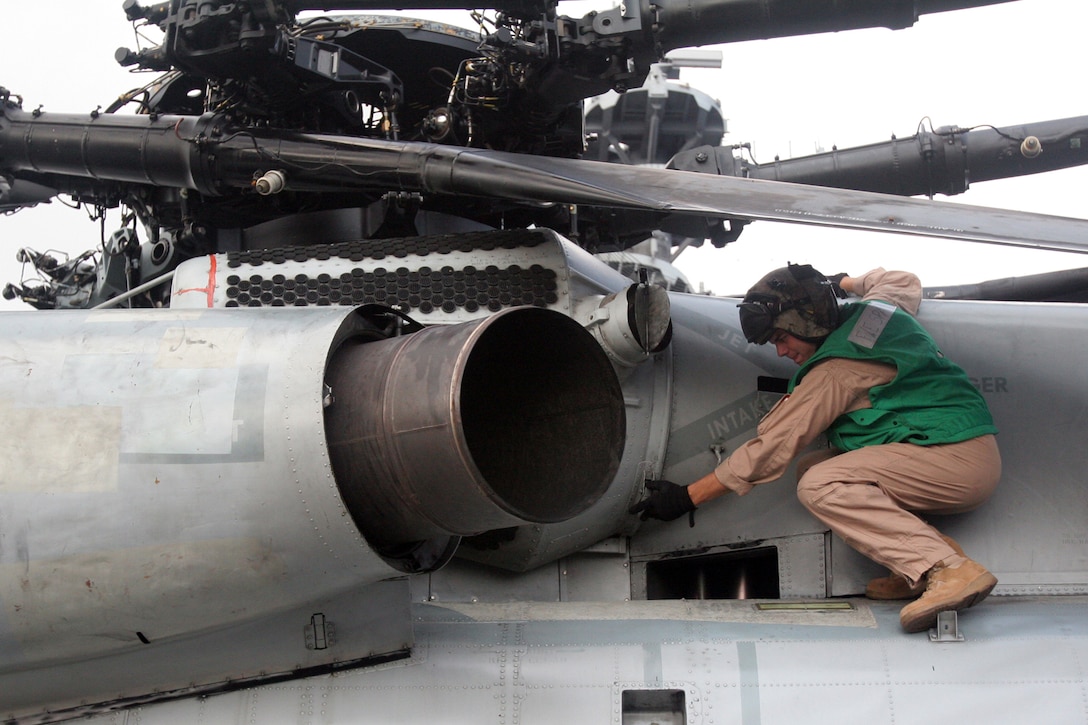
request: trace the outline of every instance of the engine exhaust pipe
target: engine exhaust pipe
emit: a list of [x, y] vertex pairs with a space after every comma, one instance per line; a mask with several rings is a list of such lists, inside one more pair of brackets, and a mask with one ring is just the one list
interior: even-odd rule
[[[407, 336], [368, 342], [360, 338], [347, 341], [332, 354], [325, 377], [334, 398], [325, 413], [326, 437], [335, 480], [350, 514], [372, 548], [404, 571], [424, 570], [447, 560], [458, 537], [511, 526], [564, 521], [584, 511], [601, 497], [617, 471], [625, 440], [625, 410], [619, 382], [599, 344], [577, 322], [560, 313], [540, 308], [513, 308], [469, 324], [431, 327]], [[429, 563], [418, 558], [421, 550], [436, 552]]]

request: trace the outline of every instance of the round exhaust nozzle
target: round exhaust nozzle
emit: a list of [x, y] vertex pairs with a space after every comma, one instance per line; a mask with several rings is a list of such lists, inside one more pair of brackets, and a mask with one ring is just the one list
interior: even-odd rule
[[428, 539], [475, 534], [495, 528], [564, 521], [586, 510], [602, 496], [617, 471], [625, 439], [625, 412], [621, 388], [611, 365], [596, 340], [575, 321], [558, 312], [527, 307], [506, 310], [474, 323], [430, 327], [406, 336], [375, 341], [349, 340], [332, 355], [326, 377], [334, 398], [325, 415], [326, 434], [336, 483], [358, 527], [377, 552], [394, 557]]

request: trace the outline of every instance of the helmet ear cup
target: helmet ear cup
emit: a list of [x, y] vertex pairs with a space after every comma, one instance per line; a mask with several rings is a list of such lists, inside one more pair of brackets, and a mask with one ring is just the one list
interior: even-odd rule
[[821, 273], [810, 265], [797, 265], [790, 263], [787, 268], [791, 275], [803, 291], [806, 303], [795, 307], [805, 322], [805, 330], [799, 332], [798, 337], [811, 341], [821, 340], [837, 328], [839, 323], [839, 314], [838, 297], [835, 293], [832, 283]]

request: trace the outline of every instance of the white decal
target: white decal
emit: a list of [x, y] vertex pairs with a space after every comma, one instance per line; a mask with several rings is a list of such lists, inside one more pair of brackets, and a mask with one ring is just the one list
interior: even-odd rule
[[873, 301], [866, 304], [854, 325], [848, 339], [851, 342], [867, 348], [872, 349], [896, 310], [895, 306], [885, 302]]

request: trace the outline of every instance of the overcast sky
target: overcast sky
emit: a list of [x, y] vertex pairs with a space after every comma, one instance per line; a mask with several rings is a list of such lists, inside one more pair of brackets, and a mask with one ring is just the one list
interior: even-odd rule
[[[722, 70], [684, 70], [680, 79], [721, 100], [730, 128], [724, 143], [750, 142], [759, 163], [837, 146], [841, 148], [912, 135], [924, 116], [935, 126], [1009, 125], [1088, 114], [1083, 78], [1085, 30], [1088, 26], [1088, 4], [1082, 0], [1019, 0], [991, 7], [923, 16], [913, 28], [897, 31], [876, 29], [716, 46], [725, 53]], [[767, 270], [791, 262], [807, 262], [824, 271], [860, 273], [874, 266], [914, 269], [926, 284], [950, 284], [1088, 265], [1086, 256], [759, 222], [748, 227], [737, 242], [724, 249], [704, 248], [683, 253], [677, 264], [694, 282], [718, 293], [742, 292]], [[0, 85], [23, 97], [23, 108], [67, 113], [91, 111], [151, 78], [124, 70], [112, 59], [117, 46], [137, 46], [119, 0], [6, 1], [0, 19]], [[86, 212], [66, 209], [57, 202], [0, 218], [0, 284], [20, 279], [14, 253], [21, 246], [77, 252], [97, 245], [99, 225], [86, 221]], [[978, 183], [955, 201], [1082, 218], [1088, 217], [1083, 201], [1088, 187], [1088, 169], [1082, 168], [1011, 180]], [[574, 15], [611, 6], [611, 1], [561, 5], [561, 11]], [[0, 309], [27, 309], [20, 303], [8, 303]], [[109, 228], [116, 227], [120, 216], [113, 211]]]

